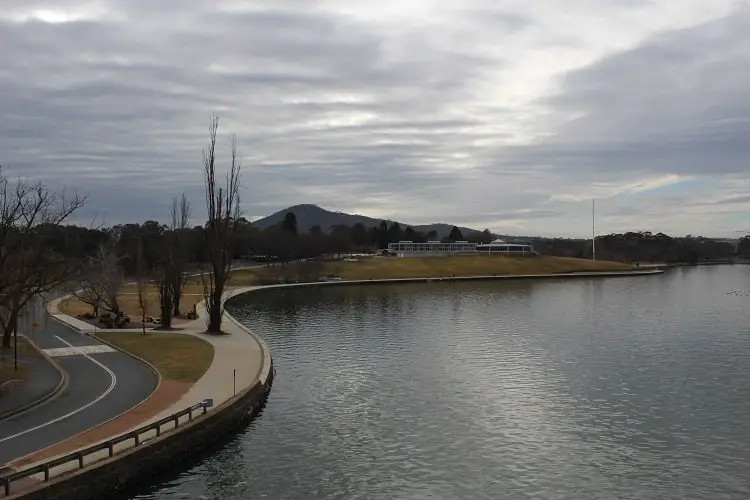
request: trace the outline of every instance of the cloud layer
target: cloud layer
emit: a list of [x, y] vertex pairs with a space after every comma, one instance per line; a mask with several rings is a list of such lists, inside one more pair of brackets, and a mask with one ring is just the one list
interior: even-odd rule
[[294, 203], [316, 203], [324, 207], [413, 222], [447, 221], [518, 234], [589, 235], [591, 198], [596, 197], [600, 231], [645, 230], [728, 236], [749, 228], [750, 108], [750, 11], [730, 1], [638, 2], [580, 0], [571, 6], [554, 2], [410, 0], [370, 2], [293, 0], [180, 2], [36, 0], [0, 9], [0, 163], [7, 172], [76, 188], [91, 195], [87, 211], [111, 222], [167, 218], [170, 197], [184, 191], [193, 199], [198, 219], [202, 197], [201, 156], [211, 112], [219, 114], [223, 159], [227, 159], [230, 134], [235, 132], [243, 163], [243, 206], [247, 217], [259, 217]]

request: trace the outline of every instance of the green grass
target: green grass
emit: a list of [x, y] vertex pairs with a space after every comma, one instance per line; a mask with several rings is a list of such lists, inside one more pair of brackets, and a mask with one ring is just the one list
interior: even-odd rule
[[177, 333], [159, 332], [143, 334], [134, 332], [107, 332], [96, 335], [104, 340], [151, 363], [159, 372], [163, 379], [187, 382], [195, 382], [202, 376], [211, 365], [214, 355], [214, 348], [209, 342], [193, 336]]

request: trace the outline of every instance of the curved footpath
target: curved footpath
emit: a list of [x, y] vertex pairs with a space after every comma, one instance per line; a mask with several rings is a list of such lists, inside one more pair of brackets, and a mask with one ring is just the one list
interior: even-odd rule
[[[136, 408], [110, 412], [114, 420], [106, 421], [97, 429], [96, 423], [80, 429], [78, 434], [67, 440], [51, 440], [55, 445], [45, 450], [28, 455], [9, 464], [12, 470], [21, 470], [34, 467], [40, 464], [107, 441], [112, 438], [135, 430], [148, 424], [161, 420], [198, 403], [207, 398], [213, 399], [213, 407], [217, 408], [242, 392], [268, 379], [272, 365], [269, 351], [264, 341], [247, 330], [227, 314], [221, 327], [227, 335], [205, 335], [205, 309], [201, 303], [197, 308], [199, 319], [179, 325], [179, 330], [169, 332], [195, 336], [212, 344], [215, 355], [210, 366], [198, 381], [184, 394], [145, 418]], [[62, 298], [50, 302], [48, 310], [52, 317], [78, 331], [75, 345], [83, 345], [89, 342], [99, 342], [90, 335], [96, 332], [140, 332], [140, 329], [114, 330], [98, 329], [89, 324], [59, 312], [58, 305]], [[30, 487], [36, 484], [27, 480], [24, 484], [14, 483], [11, 494], [21, 497], [44, 486]], [[51, 478], [78, 470], [78, 462], [72, 461], [51, 471]], [[86, 463], [91, 464], [108, 459], [108, 450], [86, 457]], [[133, 442], [127, 442], [113, 447], [116, 453], [133, 448]], [[118, 351], [119, 356], [125, 356], [132, 362], [141, 362]], [[152, 384], [148, 393], [154, 392]], [[0, 487], [0, 499], [4, 495]]]

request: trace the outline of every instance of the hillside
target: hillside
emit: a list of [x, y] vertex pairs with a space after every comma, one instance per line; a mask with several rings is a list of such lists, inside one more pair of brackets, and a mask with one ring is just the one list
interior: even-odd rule
[[[350, 226], [360, 223], [369, 229], [380, 224], [382, 220], [357, 214], [351, 214], [326, 210], [314, 204], [300, 204], [281, 210], [261, 219], [254, 221], [253, 225], [261, 229], [266, 229], [275, 225], [281, 224], [287, 212], [293, 212], [300, 232], [306, 232], [315, 225], [319, 225], [325, 233], [329, 232], [333, 226], [341, 225]], [[436, 223], [421, 225], [412, 225], [401, 221], [397, 221], [402, 228], [410, 226], [417, 231], [426, 234], [433, 230], [437, 232], [438, 238], [447, 237], [453, 225], [446, 223]], [[464, 236], [482, 231], [475, 229], [458, 226]], [[386, 220], [389, 224], [394, 221]]]

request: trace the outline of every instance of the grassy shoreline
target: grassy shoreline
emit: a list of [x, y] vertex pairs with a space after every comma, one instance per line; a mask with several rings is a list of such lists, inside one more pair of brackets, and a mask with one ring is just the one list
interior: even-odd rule
[[[457, 276], [530, 275], [599, 271], [627, 271], [634, 267], [623, 263], [561, 257], [541, 256], [528, 257], [495, 255], [491, 256], [438, 256], [401, 258], [393, 257], [367, 257], [354, 261], [316, 261], [296, 262], [233, 270], [228, 284], [229, 288], [296, 282], [315, 282], [325, 277], [333, 276], [346, 280], [394, 279], [403, 278], [437, 278]], [[137, 289], [135, 285], [127, 285], [121, 289], [118, 296], [122, 310], [133, 319], [141, 317], [138, 305]], [[192, 310], [193, 305], [203, 299], [203, 290], [198, 277], [191, 277], [187, 283], [180, 307], [183, 312]], [[63, 300], [59, 307], [60, 311], [71, 316], [78, 316], [91, 311], [91, 307], [74, 298]], [[150, 297], [147, 315], [158, 316], [158, 295], [155, 287], [147, 287]]]
[[270, 284], [282, 282], [306, 282], [317, 281], [324, 276], [335, 276], [345, 280], [360, 280], [414, 278], [436, 278], [458, 276], [525, 275], [546, 274], [557, 274], [587, 271], [620, 271], [633, 269], [630, 265], [613, 262], [546, 256], [527, 257], [515, 256], [444, 256], [442, 257], [410, 257], [406, 258], [384, 257], [365, 258], [357, 261], [311, 262], [303, 262], [249, 269], [238, 270], [232, 275], [231, 285], [247, 285]]

